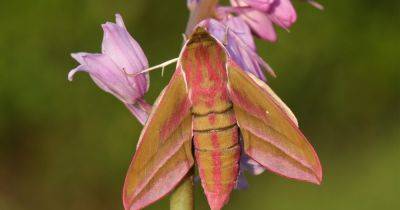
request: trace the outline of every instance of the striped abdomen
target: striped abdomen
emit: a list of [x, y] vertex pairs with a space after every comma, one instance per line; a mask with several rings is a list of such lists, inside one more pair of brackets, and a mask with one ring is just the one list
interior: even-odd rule
[[186, 76], [192, 106], [194, 138], [195, 157], [202, 185], [212, 210], [219, 210], [228, 201], [230, 193], [234, 187], [236, 183], [239, 168], [240, 148], [238, 141], [238, 129], [234, 112], [233, 113], [232, 104], [227, 93], [227, 76], [225, 66], [225, 53], [215, 41], [206, 36], [204, 37], [200, 36], [195, 39], [193, 37], [193, 43], [189, 43], [183, 54], [182, 66]]
[[205, 115], [194, 115], [194, 135], [195, 155], [202, 184], [204, 190], [212, 209], [219, 209], [229, 200], [229, 196], [236, 183], [239, 168], [240, 148], [238, 142], [238, 128], [236, 124], [236, 120], [232, 108], [230, 108], [220, 113], [212, 113]]

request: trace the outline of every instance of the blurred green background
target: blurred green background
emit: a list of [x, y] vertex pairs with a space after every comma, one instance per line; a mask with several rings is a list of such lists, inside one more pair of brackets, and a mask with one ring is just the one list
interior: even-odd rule
[[[113, 20], [116, 12], [121, 13], [131, 34], [140, 42], [152, 65], [178, 56], [182, 41], [181, 34], [184, 30], [188, 14], [184, 1], [136, 0], [60, 0], [12, 1], [0, 0], [0, 210], [38, 209], [43, 210], [99, 210], [122, 209], [121, 194], [122, 184], [142, 127], [116, 98], [98, 89], [86, 74], [80, 73], [72, 84], [66, 80], [68, 70], [78, 65], [70, 58], [69, 53], [80, 51], [99, 52], [102, 38], [101, 23]], [[289, 33], [278, 29], [280, 40], [275, 44], [258, 41], [259, 52], [274, 68], [278, 74], [278, 79], [270, 79], [271, 85], [297, 115], [302, 129], [317, 150], [324, 168], [324, 180], [322, 186], [318, 186], [287, 180], [267, 172], [257, 177], [249, 177], [250, 189], [243, 191], [235, 191], [225, 209], [290, 210], [329, 210], [348, 209], [353, 210], [400, 209], [400, 5], [400, 1], [349, 0], [321, 1], [327, 9], [322, 12], [298, 1], [294, 2], [298, 12], [299, 19]], [[152, 102], [168, 82], [173, 69], [169, 68], [165, 76], [161, 77], [160, 72], [151, 73], [151, 88], [145, 98]], [[196, 209], [208, 209], [201, 187], [196, 187]], [[169, 199], [164, 199], [148, 209], [167, 209]]]

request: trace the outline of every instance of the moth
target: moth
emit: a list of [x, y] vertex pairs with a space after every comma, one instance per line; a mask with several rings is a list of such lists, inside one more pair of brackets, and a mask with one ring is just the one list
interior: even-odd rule
[[192, 167], [197, 167], [200, 179], [211, 210], [219, 210], [228, 202], [230, 194], [237, 182], [240, 163], [240, 156], [244, 153], [270, 171], [288, 178], [319, 184], [322, 178], [322, 172], [319, 160], [313, 148], [298, 128], [296, 119], [290, 110], [279, 98], [268, 85], [251, 74], [247, 73], [231, 60], [223, 45], [215, 39], [203, 28], [199, 27], [188, 39], [183, 48], [175, 71], [169, 83], [159, 96], [140, 136], [138, 147], [127, 173], [123, 191], [123, 199], [125, 208], [130, 210], [141, 209], [162, 198], [176, 187]]

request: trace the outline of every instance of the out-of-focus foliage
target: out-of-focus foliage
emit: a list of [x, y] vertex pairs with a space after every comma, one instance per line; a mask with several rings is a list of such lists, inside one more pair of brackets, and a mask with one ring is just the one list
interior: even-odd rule
[[[50, 210], [122, 209], [121, 194], [122, 184], [139, 136], [141, 126], [119, 101], [98, 89], [86, 75], [82, 74], [72, 84], [66, 80], [67, 71], [77, 65], [68, 53], [86, 50], [94, 52], [99, 51], [102, 35], [100, 24], [114, 18], [114, 13], [119, 12], [123, 15], [128, 29], [141, 44], [151, 64], [156, 64], [178, 55], [182, 43], [181, 36], [188, 16], [185, 1], [158, 1], [146, 0], [126, 1], [104, 0], [48, 0], [30, 1], [0, 1], [0, 210], [11, 210], [33, 209]], [[349, 209], [356, 210], [395, 209], [400, 208], [398, 196], [400, 192], [400, 54], [399, 1], [347, 0], [321, 1], [327, 9], [321, 13], [309, 5], [294, 1], [300, 18], [289, 34], [279, 29], [279, 41], [275, 44], [258, 42], [260, 54], [268, 60], [278, 74], [278, 79], [269, 79], [271, 85], [297, 115], [302, 129], [317, 150], [324, 168], [324, 182], [320, 187], [284, 179], [269, 173], [249, 178], [250, 186], [248, 190], [234, 192], [226, 209], [323, 210]], [[159, 71], [151, 73], [151, 87], [147, 99], [152, 102], [168, 81], [173, 70], [169, 68], [167, 74], [162, 78]], [[200, 209], [208, 208], [201, 187], [196, 187], [196, 206]], [[169, 202], [165, 199], [149, 209], [165, 209]]]

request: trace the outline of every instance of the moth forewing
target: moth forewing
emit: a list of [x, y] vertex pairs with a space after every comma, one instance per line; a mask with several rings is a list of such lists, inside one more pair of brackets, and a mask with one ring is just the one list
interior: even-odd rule
[[157, 101], [141, 134], [138, 148], [133, 158], [126, 177], [123, 192], [123, 197], [125, 209], [141, 209], [163, 197], [172, 190], [181, 180], [193, 165], [194, 161], [191, 151], [192, 127], [192, 117], [190, 111], [190, 103], [184, 77], [180, 67], [175, 72], [171, 80]]
[[227, 62], [229, 94], [233, 103], [237, 121], [243, 136], [244, 146], [245, 153], [262, 165], [271, 171], [283, 176], [290, 178], [318, 184], [322, 181], [322, 171], [319, 159], [311, 145], [302, 133], [297, 127], [297, 122], [291, 112], [274, 96], [269, 87], [265, 84], [261, 86], [232, 61]]
[[[260, 88], [267, 92], [271, 97], [271, 99], [275, 101], [275, 102], [285, 113], [293, 122], [298, 128], [298, 121], [296, 117], [292, 111], [282, 100], [266, 83], [259, 79], [254, 75], [250, 73], [247, 73], [253, 81], [258, 84]], [[270, 111], [266, 110], [267, 114], [269, 114], [269, 112]]]

